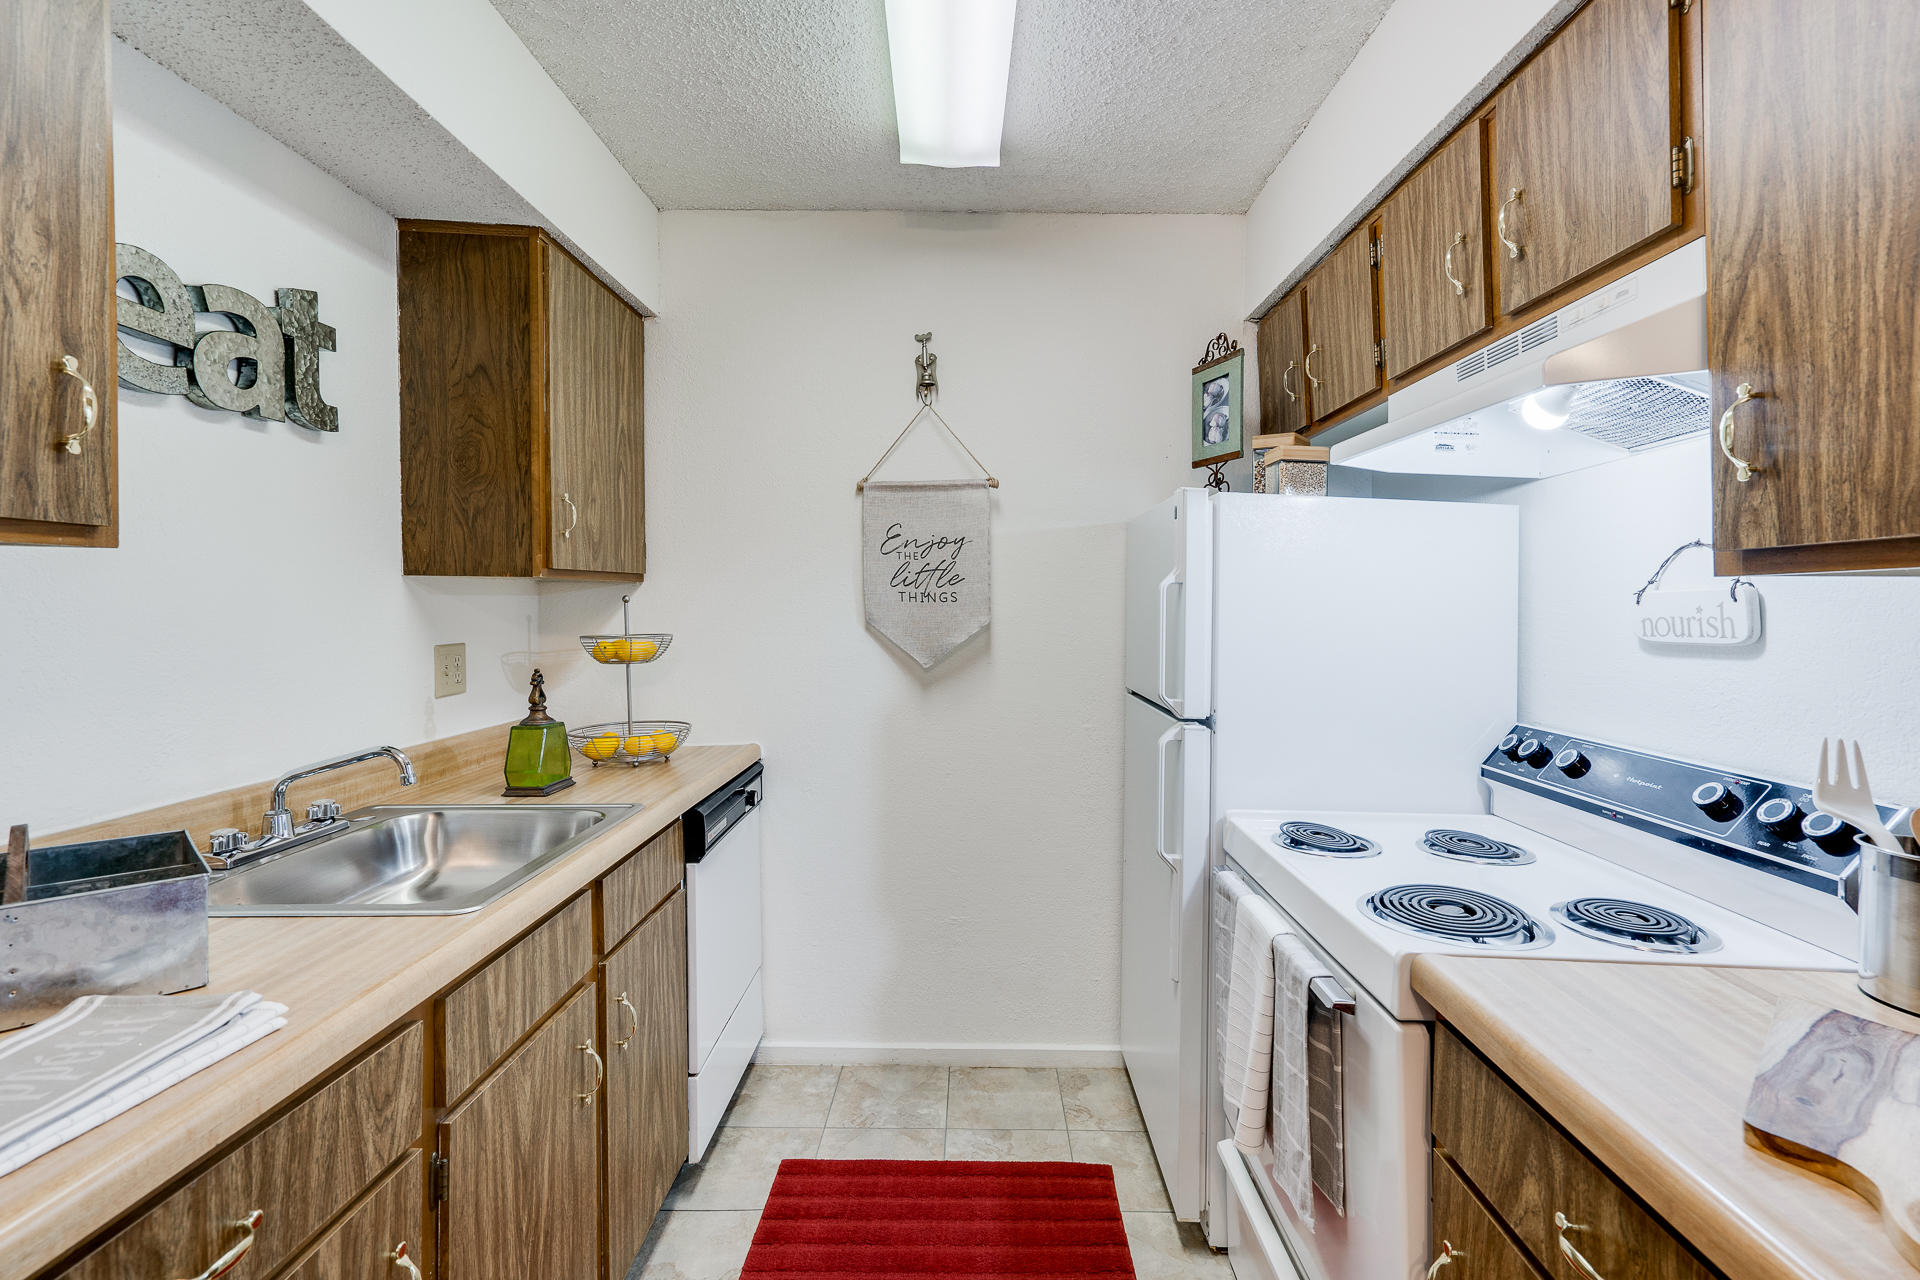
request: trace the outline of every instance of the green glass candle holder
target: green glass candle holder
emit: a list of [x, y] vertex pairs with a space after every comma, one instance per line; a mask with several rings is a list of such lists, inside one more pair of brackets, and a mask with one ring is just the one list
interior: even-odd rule
[[575, 784], [571, 774], [571, 758], [565, 725], [547, 715], [543, 674], [537, 669], [532, 673], [528, 717], [510, 728], [505, 764], [506, 797], [537, 797], [551, 795]]

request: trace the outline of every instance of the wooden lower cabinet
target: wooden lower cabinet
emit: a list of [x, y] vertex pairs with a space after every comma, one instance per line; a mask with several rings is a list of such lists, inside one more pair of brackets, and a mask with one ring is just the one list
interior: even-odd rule
[[365, 1200], [315, 1243], [280, 1280], [372, 1280], [391, 1276], [395, 1280], [407, 1280], [408, 1274], [400, 1260], [402, 1254], [424, 1270], [429, 1265], [423, 1258], [425, 1225], [424, 1208], [424, 1167], [422, 1154], [416, 1150], [374, 1187]]
[[442, 1122], [438, 1149], [448, 1163], [440, 1275], [461, 1280], [583, 1280], [598, 1272], [600, 1196], [599, 1111], [604, 1102], [604, 1071], [596, 1038], [597, 990], [589, 981]]
[[602, 971], [608, 1051], [605, 1095], [606, 1163], [607, 1280], [623, 1280], [688, 1153], [686, 895], [678, 890], [605, 960]]
[[1433, 1155], [1431, 1237], [1435, 1275], [1446, 1280], [1542, 1280], [1543, 1275], [1497, 1220], [1477, 1198], [1442, 1154]]

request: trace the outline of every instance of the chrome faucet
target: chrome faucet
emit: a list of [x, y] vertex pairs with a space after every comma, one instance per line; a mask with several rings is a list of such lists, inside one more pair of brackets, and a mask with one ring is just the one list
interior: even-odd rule
[[402, 786], [414, 786], [418, 778], [409, 756], [394, 746], [378, 746], [319, 761], [288, 772], [275, 783], [268, 811], [263, 816], [259, 838], [251, 839], [239, 828], [219, 828], [210, 833], [212, 856], [206, 860], [217, 869], [229, 869], [241, 863], [288, 850], [345, 828], [350, 823], [341, 816], [341, 804], [328, 798], [307, 805], [306, 821], [296, 826], [286, 804], [287, 791], [294, 782], [381, 757], [391, 759], [399, 768]]

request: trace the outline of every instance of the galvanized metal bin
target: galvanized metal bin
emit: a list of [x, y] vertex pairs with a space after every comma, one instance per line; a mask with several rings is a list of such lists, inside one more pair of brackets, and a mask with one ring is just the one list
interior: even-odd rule
[[24, 891], [4, 884], [5, 869], [0, 873], [0, 972], [0, 1031], [27, 1025], [52, 1015], [77, 997], [93, 994], [168, 994], [205, 986], [209, 979], [207, 902], [210, 871], [185, 831], [34, 849], [27, 860]]

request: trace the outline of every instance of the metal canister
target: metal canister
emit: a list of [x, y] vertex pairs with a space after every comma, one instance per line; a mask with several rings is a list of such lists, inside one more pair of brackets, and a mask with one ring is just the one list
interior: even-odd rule
[[1860, 990], [1875, 999], [1911, 1013], [1920, 1014], [1920, 857], [1882, 848], [1863, 835], [1857, 841], [1860, 852], [1859, 916], [1861, 925]]

